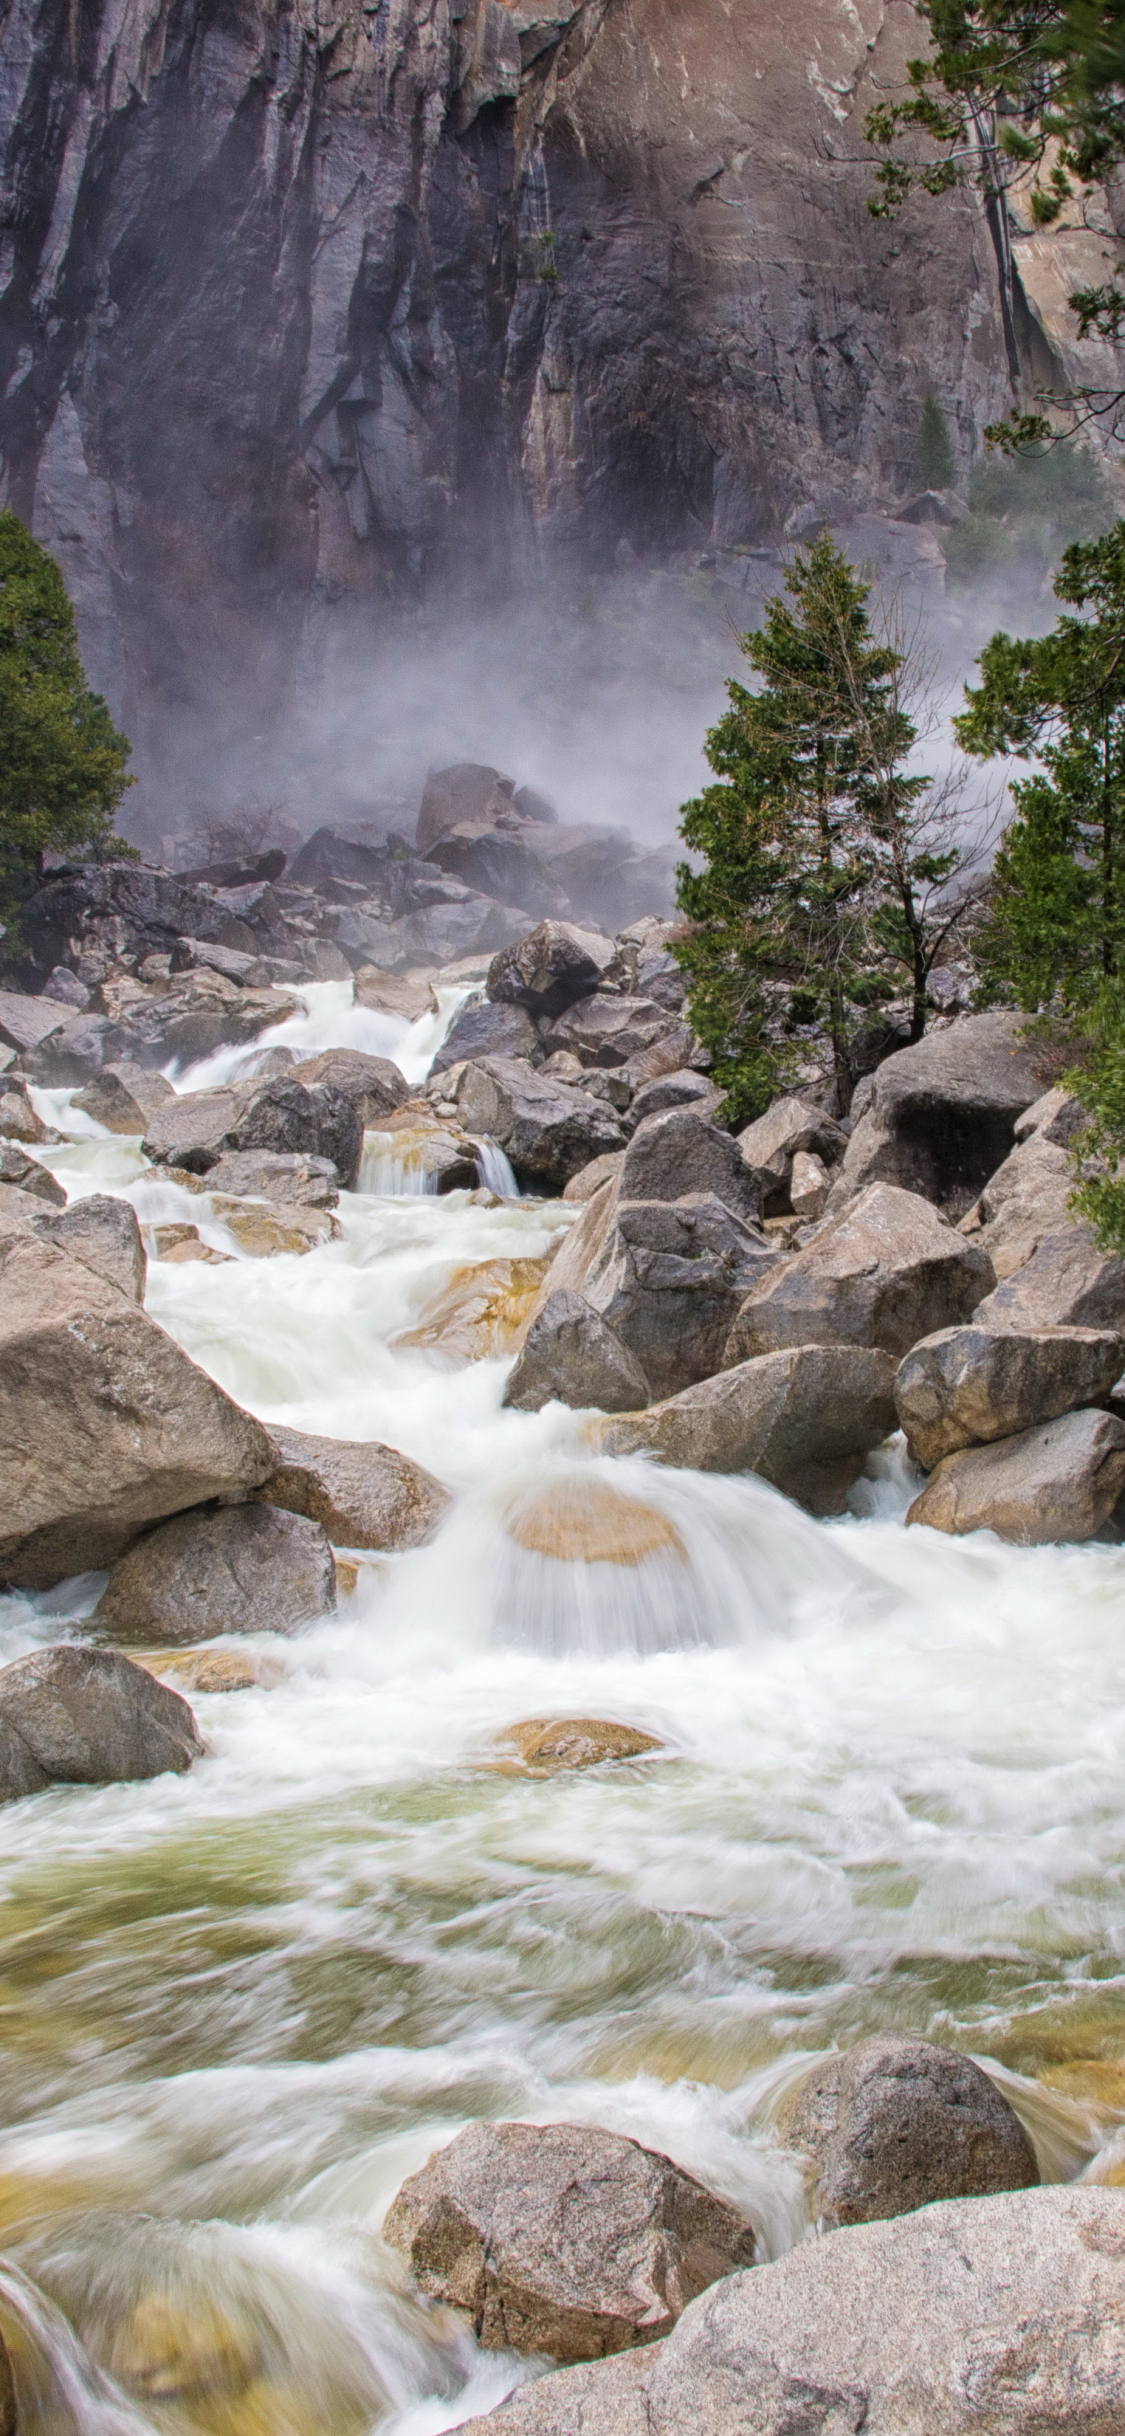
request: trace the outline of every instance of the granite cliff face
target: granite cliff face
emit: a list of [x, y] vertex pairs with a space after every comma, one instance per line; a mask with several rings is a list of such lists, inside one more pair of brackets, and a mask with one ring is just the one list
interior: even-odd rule
[[965, 455], [1009, 390], [995, 251], [975, 200], [920, 205], [891, 227], [870, 219], [860, 129], [872, 93], [896, 79], [918, 23], [899, 0], [453, 0], [10, 0], [0, 65], [5, 171], [0, 312], [0, 438], [9, 500], [62, 559], [75, 589], [91, 669], [144, 748], [165, 720], [264, 723], [336, 614], [383, 622], [410, 601], [501, 594], [560, 561], [606, 562], [622, 542], [659, 555], [767, 541], [815, 507], [887, 505], [903, 488], [921, 394], [934, 385], [954, 411]]

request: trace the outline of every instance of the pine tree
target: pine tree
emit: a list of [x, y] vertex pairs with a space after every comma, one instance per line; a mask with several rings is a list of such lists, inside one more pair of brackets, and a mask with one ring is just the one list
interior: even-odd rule
[[127, 785], [128, 740], [115, 729], [105, 702], [88, 687], [78, 650], [74, 614], [60, 570], [13, 513], [0, 510], [0, 911], [10, 916], [23, 882], [38, 868], [44, 849], [100, 853], [121, 847], [113, 835], [113, 818]]
[[917, 488], [923, 491], [953, 488], [956, 480], [956, 456], [947, 420], [935, 396], [928, 392], [923, 402], [914, 453], [913, 474]]

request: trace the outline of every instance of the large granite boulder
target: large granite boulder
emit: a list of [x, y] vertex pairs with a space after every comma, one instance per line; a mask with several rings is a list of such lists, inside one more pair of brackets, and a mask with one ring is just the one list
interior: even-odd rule
[[341, 1185], [351, 1186], [358, 1174], [363, 1144], [363, 1125], [352, 1097], [323, 1083], [310, 1089], [286, 1074], [260, 1082], [183, 1095], [159, 1107], [146, 1132], [142, 1148], [151, 1160], [205, 1176], [227, 1150], [331, 1160]]
[[431, 772], [426, 782], [416, 830], [418, 853], [423, 855], [461, 821], [476, 821], [491, 825], [513, 816], [516, 782], [491, 766], [462, 762]]
[[66, 1193], [47, 1168], [17, 1145], [0, 1142], [0, 1183], [60, 1210], [66, 1206]]
[[36, 1235], [87, 1266], [137, 1304], [144, 1302], [147, 1262], [142, 1235], [131, 1204], [111, 1196], [94, 1194], [83, 1198], [60, 1210], [47, 1210], [31, 1222]]
[[1077, 1327], [1125, 1333], [1125, 1262], [1119, 1256], [1099, 1249], [1086, 1225], [1070, 1222], [1054, 1225], [1041, 1234], [1030, 1257], [1005, 1277], [977, 1308], [978, 1324], [997, 1329], [1059, 1327]]
[[158, 1109], [175, 1096], [172, 1086], [162, 1074], [127, 1061], [120, 1061], [114, 1065], [105, 1067], [74, 1094], [73, 1105], [112, 1132], [132, 1136], [141, 1136]]
[[1015, 1544], [1028, 1545], [1089, 1540], [1106, 1528], [1125, 1490], [1125, 1422], [1106, 1412], [1083, 1409], [990, 1444], [970, 1447], [942, 1458], [907, 1514], [907, 1523], [925, 1524], [956, 1535], [987, 1528]]
[[903, 2215], [930, 2202], [1028, 2188], [1040, 2180], [1030, 2137], [1004, 2096], [969, 2057], [915, 2036], [875, 2036], [816, 2065], [791, 2097], [778, 2122], [782, 2143], [805, 2154], [810, 2164], [813, 2214], [827, 2229]]
[[26, 1588], [44, 1588], [69, 1575], [108, 1566], [146, 1524], [211, 1498], [248, 1492], [267, 1477], [275, 1459], [267, 1433], [215, 1385], [162, 1329], [90, 1267], [25, 1232], [0, 1234], [0, 1578]]
[[276, 1463], [257, 1495], [275, 1506], [315, 1520], [335, 1545], [392, 1551], [417, 1546], [432, 1537], [448, 1509], [449, 1495], [432, 1474], [394, 1449], [378, 1443], [339, 1441], [274, 1426], [270, 1432]]
[[607, 1413], [630, 1413], [648, 1400], [649, 1384], [645, 1374], [621, 1341], [580, 1292], [564, 1286], [549, 1292], [534, 1313], [507, 1384], [504, 1405], [521, 1410], [538, 1410], [552, 1399], [578, 1409], [588, 1407]]
[[541, 1027], [544, 1048], [550, 1055], [562, 1050], [575, 1054], [584, 1066], [621, 1067], [657, 1042], [675, 1037], [678, 1063], [690, 1052], [693, 1037], [689, 1026], [654, 1002], [614, 992], [596, 992], [575, 1001]]
[[593, 991], [616, 957], [614, 941], [564, 922], [545, 920], [524, 937], [495, 956], [488, 972], [487, 993], [490, 1000], [521, 1005], [534, 1017], [558, 1017], [570, 1004]]
[[190, 1706], [176, 1693], [118, 1653], [63, 1644], [29, 1654], [0, 1669], [0, 1803], [59, 1783], [88, 1785], [151, 1778], [167, 1771], [186, 1772], [204, 1749]]
[[479, 2123], [463, 2131], [402, 2186], [384, 2222], [384, 2237], [403, 2255], [421, 2291], [462, 2313], [485, 2349], [511, 2349], [560, 2361], [590, 2360], [652, 2342], [668, 2331], [687, 2303], [716, 2279], [754, 2262], [754, 2226], [663, 2156], [615, 2134], [573, 2124]]
[[902, 2218], [850, 2227], [798, 2245], [774, 2264], [728, 2278], [697, 2299], [658, 2348], [536, 2379], [495, 2412], [466, 2424], [461, 2436], [672, 2436], [884, 2436], [1115, 2436], [1125, 2417], [1125, 2194], [1095, 2187], [1058, 2186], [934, 2204]]
[[626, 1136], [615, 1113], [603, 1100], [553, 1081], [512, 1057], [491, 1057], [465, 1067], [456, 1091], [459, 1122], [472, 1135], [487, 1135], [504, 1150], [521, 1184], [541, 1192], [559, 1192], [570, 1178], [596, 1156], [622, 1147]]
[[928, 1471], [946, 1455], [971, 1445], [1006, 1438], [1079, 1407], [1104, 1403], [1125, 1365], [1125, 1339], [1114, 1332], [1067, 1328], [997, 1330], [971, 1324], [941, 1331], [917, 1343], [900, 1366], [894, 1386], [898, 1418], [918, 1462]]
[[795, 1345], [840, 1343], [876, 1347], [901, 1357], [922, 1337], [969, 1317], [993, 1285], [993, 1272], [986, 1256], [948, 1224], [928, 1200], [896, 1186], [880, 1183], [871, 1185], [837, 1217], [826, 1222], [803, 1249], [768, 1272], [747, 1299], [732, 1330], [726, 1357], [730, 1364]]
[[486, 1001], [478, 1005], [464, 1008], [457, 1016], [431, 1067], [432, 1078], [466, 1061], [478, 1061], [489, 1057], [514, 1058], [538, 1062], [542, 1055], [541, 1043], [532, 1018], [521, 1005]]
[[730, 1210], [748, 1222], [757, 1221], [762, 1208], [757, 1180], [742, 1158], [732, 1137], [711, 1123], [705, 1114], [690, 1105], [660, 1111], [639, 1123], [628, 1146], [620, 1176], [620, 1199], [624, 1202], [674, 1202], [687, 1195], [713, 1194]]
[[994, 1012], [967, 1017], [888, 1057], [874, 1073], [866, 1112], [856, 1122], [829, 1207], [839, 1210], [875, 1181], [895, 1185], [931, 1200], [954, 1218], [961, 1217], [1014, 1145], [1016, 1122], [1025, 1109], [1042, 1097], [1042, 1085], [1034, 1070], [1034, 1052], [1021, 1036], [1023, 1022], [1018, 1015]]
[[324, 1087], [340, 1094], [354, 1106], [361, 1128], [374, 1127], [410, 1097], [410, 1088], [398, 1067], [389, 1059], [346, 1048], [333, 1048], [293, 1066], [289, 1080], [312, 1091]]
[[290, 1635], [336, 1606], [335, 1567], [331, 1549], [319, 1523], [271, 1504], [248, 1503], [180, 1514], [138, 1538], [116, 1563], [95, 1613], [97, 1624], [118, 1639], [144, 1645], [190, 1646], [220, 1634], [270, 1631]]
[[238, 1199], [263, 1199], [286, 1207], [328, 1211], [339, 1202], [338, 1172], [332, 1159], [268, 1151], [224, 1151], [206, 1173], [206, 1189], [212, 1196]]
[[631, 1411], [605, 1423], [597, 1432], [599, 1449], [614, 1455], [648, 1451], [664, 1463], [687, 1469], [755, 1473], [817, 1515], [839, 1513], [869, 1453], [894, 1429], [894, 1360], [880, 1351], [833, 1346], [804, 1346], [751, 1360], [706, 1379], [642, 1411]]
[[59, 1137], [40, 1118], [32, 1105], [26, 1083], [16, 1075], [6, 1073], [0, 1081], [0, 1138], [7, 1144], [17, 1143], [37, 1145], [58, 1141]]
[[976, 1203], [961, 1221], [961, 1231], [989, 1255], [999, 1282], [1024, 1266], [1048, 1234], [1067, 1230], [1076, 1224], [1070, 1205], [1077, 1178], [1065, 1146], [1036, 1131], [1020, 1141], [985, 1185]]
[[433, 861], [469, 888], [510, 908], [518, 908], [526, 919], [564, 914], [568, 908], [567, 892], [534, 849], [527, 835], [482, 819], [464, 819], [449, 829], [428, 849]]

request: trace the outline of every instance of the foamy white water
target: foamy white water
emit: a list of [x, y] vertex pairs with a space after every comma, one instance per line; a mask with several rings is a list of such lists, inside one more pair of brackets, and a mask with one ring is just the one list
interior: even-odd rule
[[[341, 1240], [301, 1258], [246, 1259], [205, 1201], [146, 1172], [137, 1148], [86, 1129], [47, 1160], [69, 1189], [127, 1193], [145, 1223], [185, 1216], [235, 1257], [228, 1266], [150, 1266], [149, 1309], [217, 1379], [262, 1417], [341, 1437], [385, 1439], [431, 1467], [456, 1492], [448, 1520], [429, 1548], [362, 1564], [357, 1592], [293, 1642], [261, 1636], [282, 1675], [275, 1688], [193, 1701], [210, 1748], [189, 1778], [40, 1796], [4, 1810], [5, 2080], [0, 2182], [5, 2243], [42, 2310], [62, 2310], [79, 2348], [49, 2330], [22, 2340], [47, 2358], [44, 2422], [68, 2377], [87, 2380], [71, 2424], [218, 2429], [211, 2403], [162, 2401], [136, 2380], [157, 2326], [246, 2328], [256, 2365], [221, 2411], [222, 2431], [361, 2429], [430, 2436], [494, 2402], [521, 2369], [486, 2357], [414, 2304], [377, 2237], [388, 2198], [433, 2147], [482, 2113], [599, 2122], [655, 2144], [752, 2211], [769, 2255], [803, 2232], [801, 2178], [772, 2138], [777, 2097], [813, 2054], [880, 2028], [914, 2029], [977, 2053], [1025, 2113], [1049, 2176], [1118, 2171], [1125, 2114], [1067, 2067], [1125, 2054], [1125, 1554], [1107, 1547], [1022, 1551], [902, 1528], [910, 1481], [900, 1446], [876, 1456], [848, 1521], [818, 1526], [764, 1485], [589, 1457], [581, 1415], [503, 1411], [503, 1360], [447, 1368], [396, 1343], [459, 1269], [547, 1254], [575, 1213], [559, 1204], [482, 1207], [468, 1196], [344, 1195]], [[661, 1752], [629, 1765], [535, 1781], [496, 1768], [496, 1739], [517, 1718], [572, 1714], [618, 1717], [658, 1736]], [[652, 1520], [636, 1563], [570, 1562], [521, 1519], [577, 1492], [623, 1495]], [[0, 1604], [0, 1655], [79, 1629], [101, 1586], [96, 1579]], [[4, 2327], [26, 2307], [0, 2286]]]

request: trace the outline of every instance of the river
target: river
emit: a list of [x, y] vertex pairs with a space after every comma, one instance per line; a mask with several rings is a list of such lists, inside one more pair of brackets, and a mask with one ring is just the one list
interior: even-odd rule
[[[777, 2255], [806, 2230], [800, 2177], [771, 2132], [777, 2097], [816, 2052], [889, 2027], [956, 2043], [989, 2065], [1033, 2132], [1046, 2176], [1125, 2180], [1125, 1551], [1104, 1547], [1022, 1550], [902, 1528], [911, 1482], [895, 1445], [874, 1457], [846, 1520], [817, 1525], [764, 1484], [588, 1457], [576, 1415], [503, 1411], [504, 1359], [448, 1365], [393, 1343], [458, 1271], [499, 1258], [542, 1259], [575, 1213], [564, 1205], [421, 1195], [373, 1139], [358, 1193], [341, 1197], [341, 1238], [304, 1255], [149, 1267], [148, 1309], [239, 1401], [268, 1421], [401, 1447], [457, 1492], [449, 1518], [428, 1548], [364, 1562], [338, 1613], [291, 1641], [260, 1637], [268, 1686], [191, 1698], [210, 1749], [187, 1778], [43, 1794], [3, 1810], [0, 2322], [16, 2350], [29, 2436], [156, 2430], [192, 2436], [432, 2436], [495, 2402], [521, 2373], [415, 2302], [378, 2236], [387, 2201], [434, 2147], [479, 2115], [595, 2122], [663, 2149], [754, 2216], [763, 2255]], [[155, 1178], [132, 1142], [103, 1134], [61, 1094], [35, 1095], [67, 1142], [41, 1154], [72, 1195], [106, 1189], [131, 1198], [143, 1225], [188, 1217], [221, 1249], [238, 1250], [203, 1200]], [[497, 1739], [517, 1719], [568, 1714], [621, 1719], [659, 1738], [653, 1756], [583, 1774], [531, 1777], [498, 1762]], [[420, 1081], [457, 1001], [416, 1025], [355, 1009], [338, 983], [319, 987], [278, 1035], [306, 1053], [338, 1042], [392, 1055]], [[82, 1628], [100, 1577], [0, 1602], [0, 1658]], [[622, 1563], [568, 1556], [567, 1519], [587, 1498], [649, 1517]], [[223, 1079], [240, 1061], [224, 1051], [179, 1086]], [[549, 1537], [512, 1527], [530, 1511], [554, 1517]]]

